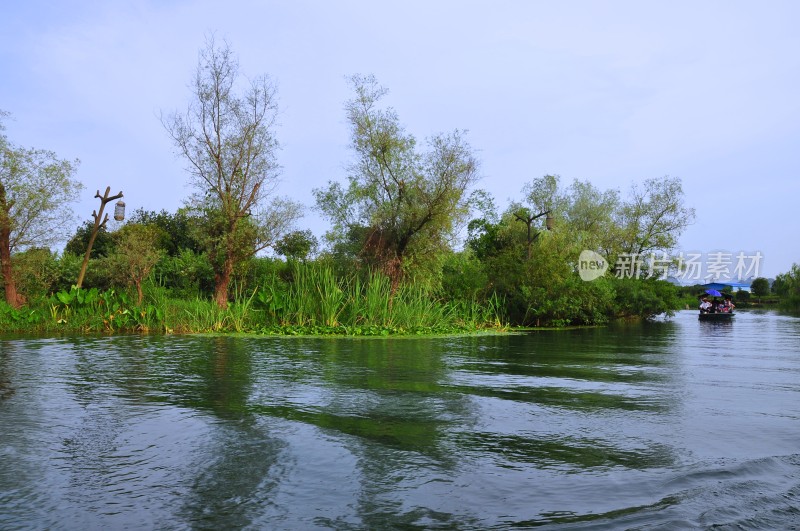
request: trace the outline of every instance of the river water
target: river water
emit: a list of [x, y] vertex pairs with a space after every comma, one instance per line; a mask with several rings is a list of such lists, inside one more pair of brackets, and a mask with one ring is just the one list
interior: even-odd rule
[[411, 339], [328, 339], [180, 336], [130, 336], [0, 340], [0, 529], [471, 529], [547, 527], [575, 529], [800, 529], [800, 319], [771, 312], [740, 312], [730, 324], [705, 323], [688, 310], [665, 322], [516, 335]]

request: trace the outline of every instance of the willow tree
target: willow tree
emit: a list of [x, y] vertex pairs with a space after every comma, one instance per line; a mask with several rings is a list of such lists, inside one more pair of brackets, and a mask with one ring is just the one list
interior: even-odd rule
[[[13, 146], [0, 132], [0, 271], [2, 275], [6, 302], [15, 307], [19, 307], [24, 299], [18, 292], [13, 273], [12, 259], [14, 252], [36, 247], [47, 247], [59, 241], [75, 220], [68, 205], [76, 199], [83, 185], [74, 179], [78, 161], [60, 160], [53, 151]], [[0, 131], [4, 130], [2, 119], [6, 113], [0, 112]]]
[[694, 221], [695, 213], [693, 208], [686, 206], [681, 179], [672, 177], [653, 178], [631, 185], [627, 197], [623, 197], [617, 189], [601, 190], [588, 181], [575, 180], [565, 189], [561, 189], [559, 176], [547, 175], [532, 181], [522, 189], [530, 209], [514, 203], [513, 208], [534, 212], [551, 211], [559, 230], [571, 232], [571, 238], [580, 242], [585, 248], [601, 252], [612, 262], [619, 254], [640, 255], [658, 251], [667, 252], [674, 248], [682, 232]]
[[277, 238], [291, 228], [301, 211], [298, 203], [274, 197], [280, 170], [275, 156], [279, 146], [275, 135], [277, 108], [276, 88], [266, 74], [240, 84], [239, 64], [227, 42], [219, 47], [210, 36], [200, 55], [192, 86], [193, 96], [185, 113], [174, 113], [161, 119], [181, 155], [188, 161], [188, 170], [197, 192], [192, 199], [192, 205], [205, 219], [205, 244], [215, 272], [215, 300], [220, 307], [227, 307], [229, 284], [236, 266], [259, 251], [273, 245]]
[[373, 76], [355, 76], [349, 79], [356, 95], [345, 104], [351, 132], [351, 146], [355, 154], [355, 160], [349, 169], [348, 184], [345, 188], [339, 182], [329, 182], [327, 188], [315, 190], [317, 206], [334, 224], [328, 238], [334, 240], [355, 239], [359, 246], [358, 257], [383, 271], [392, 281], [395, 289], [411, 263], [421, 265], [447, 248], [448, 238], [469, 213], [469, 200], [465, 192], [478, 178], [478, 162], [462, 131], [434, 135], [426, 141], [427, 149], [419, 151], [415, 137], [405, 132], [394, 109], [380, 107], [380, 101], [388, 93]]
[[571, 240], [580, 244], [583, 249], [590, 249], [604, 254], [607, 258], [617, 252], [617, 248], [621, 237], [617, 219], [621, 206], [619, 191], [615, 189], [601, 190], [590, 182], [576, 179], [567, 187], [562, 187], [559, 175], [545, 175], [526, 184], [522, 191], [528, 203], [534, 211], [549, 211], [559, 231], [569, 233]]
[[695, 209], [684, 204], [684, 194], [680, 178], [665, 176], [666, 177], [647, 179], [642, 186], [635, 184], [631, 187], [628, 199], [622, 204], [618, 222], [622, 230], [621, 252], [633, 255], [640, 255], [657, 251], [670, 251], [676, 246], [680, 235], [695, 220]]

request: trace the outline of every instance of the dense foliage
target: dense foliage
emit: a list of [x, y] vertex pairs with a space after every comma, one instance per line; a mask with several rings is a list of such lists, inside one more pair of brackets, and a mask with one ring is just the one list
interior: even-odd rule
[[621, 318], [648, 318], [673, 311], [681, 305], [675, 286], [653, 278], [618, 278], [611, 273], [589, 282], [581, 279], [576, 270], [576, 260], [584, 245], [594, 239], [585, 221], [581, 232], [570, 227], [569, 218], [560, 220], [549, 230], [537, 225], [532, 239], [527, 224], [519, 223], [515, 204], [500, 216], [488, 212], [472, 222], [464, 250], [441, 249], [435, 260], [436, 269], [426, 269], [418, 279], [411, 268], [405, 281], [394, 285], [394, 280], [378, 268], [367, 267], [358, 256], [335, 254], [335, 247], [314, 256], [309, 256], [315, 240], [309, 231], [289, 233], [278, 246], [287, 259], [252, 257], [239, 263], [232, 273], [230, 308], [221, 308], [214, 303], [215, 275], [212, 259], [190, 235], [203, 233], [205, 218], [197, 216], [139, 211], [127, 223], [111, 233], [105, 255], [91, 259], [86, 280], [87, 290], [75, 290], [70, 287], [81, 260], [72, 253], [59, 255], [37, 248], [18, 255], [17, 266], [26, 282], [19, 285], [32, 303], [22, 312], [9, 307], [0, 312], [0, 321], [5, 329], [68, 330], [255, 331], [265, 333], [327, 333], [374, 334], [465, 331], [488, 327], [594, 325]]
[[469, 212], [467, 189], [478, 180], [478, 162], [462, 131], [436, 135], [428, 139], [426, 149], [419, 150], [415, 137], [404, 131], [395, 110], [380, 107], [380, 101], [389, 92], [371, 76], [354, 76], [350, 79], [356, 96], [346, 104], [347, 117], [351, 130], [351, 143], [356, 159], [350, 168], [347, 187], [331, 181], [326, 188], [315, 190], [318, 208], [332, 222], [332, 229], [326, 236], [343, 251], [367, 266], [381, 271], [391, 279], [393, 291], [414, 269], [416, 276], [432, 267], [438, 268], [437, 259], [448, 246], [448, 240]]
[[[352, 76], [353, 97], [344, 105], [354, 157], [344, 183], [334, 180], [315, 192], [316, 206], [331, 222], [323, 250], [310, 230], [294, 230], [301, 205], [273, 195], [278, 174], [275, 85], [264, 75], [241, 86], [238, 63], [227, 43], [219, 47], [211, 37], [201, 53], [187, 110], [161, 119], [186, 165], [196, 192], [177, 213], [138, 211], [112, 233], [103, 228], [97, 233], [82, 289], [73, 287], [95, 226], [91, 223], [79, 226], [62, 254], [55, 254], [34, 238], [8, 241], [8, 230], [21, 228], [16, 216], [25, 197], [36, 199], [44, 177], [53, 177], [66, 201], [79, 186], [71, 179], [74, 167], [49, 153], [17, 151], [1, 136], [4, 159], [0, 179], [0, 247], [7, 304], [0, 306], [0, 326], [4, 330], [258, 331], [265, 333], [323, 333], [376, 334], [462, 331], [487, 327], [595, 325], [622, 318], [652, 318], [680, 307], [676, 288], [646, 266], [635, 275], [622, 275], [618, 268], [587, 278], [579, 257], [588, 251], [605, 269], [621, 257], [670, 252], [695, 212], [684, 204], [680, 179], [663, 176], [632, 185], [627, 194], [576, 180], [565, 187], [554, 174], [532, 179], [521, 191], [521, 198], [499, 213], [490, 194], [473, 188], [479, 177], [477, 156], [462, 130], [433, 135], [421, 143], [403, 127], [396, 112], [384, 102], [389, 92], [371, 76]], [[776, 282], [788, 295], [798, 292], [796, 270]], [[38, 202], [42, 217], [29, 218], [37, 228], [55, 215], [51, 203]], [[41, 175], [32, 170], [33, 161], [52, 162]], [[262, 256], [268, 249], [284, 259]]]
[[772, 288], [775, 293], [783, 298], [783, 305], [788, 308], [795, 310], [800, 310], [800, 265], [794, 263], [789, 272], [784, 273], [777, 276]]
[[[613, 232], [614, 221], [626, 202], [615, 192], [601, 192], [588, 183], [576, 182], [563, 190], [557, 176], [545, 176], [526, 185], [524, 202], [513, 203], [502, 213], [495, 212], [492, 199], [484, 192], [475, 194], [482, 207], [481, 216], [471, 221], [463, 250], [453, 250], [444, 238], [426, 250], [425, 259], [408, 262], [401, 280], [354, 250], [364, 245], [370, 227], [353, 226], [321, 253], [311, 231], [288, 232], [273, 247], [284, 259], [252, 256], [237, 261], [231, 272], [228, 309], [218, 305], [218, 256], [208, 250], [207, 238], [214, 238], [213, 217], [182, 209], [175, 213], [138, 211], [117, 230], [104, 236], [101, 252], [91, 257], [83, 291], [71, 288], [80, 266], [79, 245], [86, 234], [86, 226], [78, 227], [67, 252], [57, 255], [45, 249], [31, 249], [15, 256], [15, 269], [21, 292], [30, 302], [27, 308], [4, 307], [0, 312], [0, 325], [6, 330], [42, 330], [253, 331], [265, 333], [332, 333], [367, 334], [448, 332], [514, 326], [598, 325], [619, 318], [651, 318], [682, 306], [675, 287], [657, 278], [620, 278], [611, 271], [589, 282], [579, 277], [577, 258], [587, 248], [602, 254], [609, 263], [632, 241], [641, 241], [633, 231]], [[788, 275], [777, 284], [790, 290], [794, 277]]]
[[0, 110], [0, 269], [6, 303], [18, 308], [25, 303], [25, 296], [17, 290], [16, 278], [13, 273], [13, 253], [37, 247], [46, 247], [56, 242], [71, 225], [73, 219], [68, 204], [75, 199], [83, 185], [74, 178], [79, 161], [60, 160], [54, 152], [42, 149], [20, 147], [11, 143], [3, 133], [4, 129], [3, 119], [7, 114]]
[[758, 277], [753, 280], [751, 284], [751, 290], [753, 294], [759, 297], [762, 297], [769, 294], [770, 290], [770, 287], [768, 279], [762, 277]]

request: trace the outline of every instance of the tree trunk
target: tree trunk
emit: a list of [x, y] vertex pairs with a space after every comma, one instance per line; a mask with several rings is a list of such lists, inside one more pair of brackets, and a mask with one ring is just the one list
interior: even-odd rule
[[0, 228], [0, 273], [2, 273], [5, 292], [5, 297], [8, 304], [15, 308], [19, 308], [21, 306], [17, 291], [12, 269], [10, 247], [10, 228], [6, 225]]
[[399, 258], [395, 258], [390, 260], [384, 264], [384, 272], [390, 280], [390, 296], [393, 298], [400, 286], [402, 279], [403, 272], [402, 269], [402, 260]]
[[13, 200], [9, 201], [6, 194], [5, 186], [0, 181], [0, 273], [3, 277], [6, 301], [14, 308], [18, 308], [22, 305], [18, 295], [14, 278], [11, 260], [11, 245], [10, 241], [11, 231], [11, 222], [9, 214], [14, 202]]
[[215, 301], [220, 308], [227, 308], [228, 304], [228, 290], [233, 270], [233, 262], [231, 258], [227, 257], [224, 262], [221, 270], [215, 273]]
[[135, 279], [135, 285], [137, 290], [137, 294], [138, 298], [137, 305], [140, 306], [142, 305], [143, 297], [142, 283], [142, 279]]

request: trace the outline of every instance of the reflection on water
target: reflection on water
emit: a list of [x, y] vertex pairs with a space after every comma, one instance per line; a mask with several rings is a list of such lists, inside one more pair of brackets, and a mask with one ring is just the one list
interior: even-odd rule
[[783, 528], [799, 519], [800, 469], [800, 319], [769, 313], [739, 313], [733, 323], [698, 322], [694, 312], [683, 312], [672, 321], [594, 329], [480, 337], [409, 339], [328, 339], [154, 336], [0, 340], [0, 528], [342, 528], [349, 529], [566, 525], [570, 527], [729, 526]]

